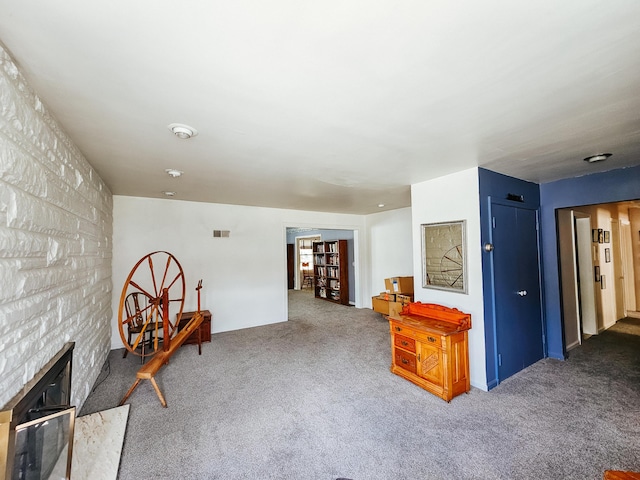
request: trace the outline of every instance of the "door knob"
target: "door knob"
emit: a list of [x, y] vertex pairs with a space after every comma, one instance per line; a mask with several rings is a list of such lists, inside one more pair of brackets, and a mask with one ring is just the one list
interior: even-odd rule
[[522, 291], [518, 291], [517, 294], [522, 297], [523, 297], [527, 295], [527, 291], [525, 290], [520, 290]]

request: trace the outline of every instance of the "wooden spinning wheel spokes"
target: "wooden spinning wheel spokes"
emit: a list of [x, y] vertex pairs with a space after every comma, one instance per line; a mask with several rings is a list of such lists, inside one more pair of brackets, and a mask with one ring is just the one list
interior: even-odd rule
[[167, 349], [171, 339], [178, 332], [178, 320], [183, 312], [186, 288], [184, 273], [180, 264], [172, 254], [164, 251], [157, 251], [146, 255], [139, 260], [131, 271], [124, 284], [121, 295], [118, 313], [118, 326], [121, 339], [126, 349], [136, 355], [147, 356], [155, 354], [159, 349], [160, 342], [164, 343], [162, 348]]

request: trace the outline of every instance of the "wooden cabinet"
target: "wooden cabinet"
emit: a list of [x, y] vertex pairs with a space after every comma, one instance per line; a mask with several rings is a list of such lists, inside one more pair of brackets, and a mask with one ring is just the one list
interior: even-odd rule
[[313, 242], [314, 282], [315, 297], [324, 299], [349, 306], [348, 264], [347, 249], [347, 240], [336, 240], [330, 241]]
[[[202, 310], [203, 320], [199, 328], [201, 337], [201, 342], [211, 342], [211, 312], [208, 310]], [[183, 312], [179, 324], [180, 331], [191, 319], [196, 312]], [[182, 344], [198, 344], [198, 332], [196, 329]]]
[[415, 302], [406, 306], [399, 315], [389, 317], [391, 341], [392, 360], [391, 371], [449, 402], [454, 396], [470, 391], [468, 345], [468, 331], [471, 327], [471, 316], [457, 310], [438, 305]]

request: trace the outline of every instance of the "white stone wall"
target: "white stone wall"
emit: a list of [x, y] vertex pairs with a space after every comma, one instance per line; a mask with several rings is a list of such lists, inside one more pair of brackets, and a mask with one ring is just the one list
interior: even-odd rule
[[0, 407], [9, 401], [68, 340], [76, 343], [73, 358], [72, 403], [79, 407], [85, 400], [110, 350], [112, 225], [112, 197], [109, 190], [28, 85], [4, 46], [0, 44]]

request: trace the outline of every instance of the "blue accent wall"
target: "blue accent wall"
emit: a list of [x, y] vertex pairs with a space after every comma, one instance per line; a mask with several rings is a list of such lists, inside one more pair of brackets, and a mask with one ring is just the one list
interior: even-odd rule
[[[480, 204], [481, 244], [492, 243], [491, 212], [491, 203], [496, 203], [532, 209], [538, 209], [540, 205], [540, 192], [537, 184], [514, 178], [485, 169], [478, 168]], [[485, 330], [486, 374], [488, 390], [498, 385], [498, 370], [496, 360], [496, 335], [494, 293], [491, 253], [483, 251], [482, 258], [483, 291]], [[524, 202], [513, 201], [506, 199], [508, 194], [523, 195]]]
[[541, 205], [541, 223], [545, 300], [545, 314], [547, 326], [547, 352], [550, 357], [561, 359], [565, 358], [561, 304], [557, 236], [556, 209], [570, 207], [631, 200], [640, 198], [640, 166], [638, 166], [552, 182], [540, 185]]

